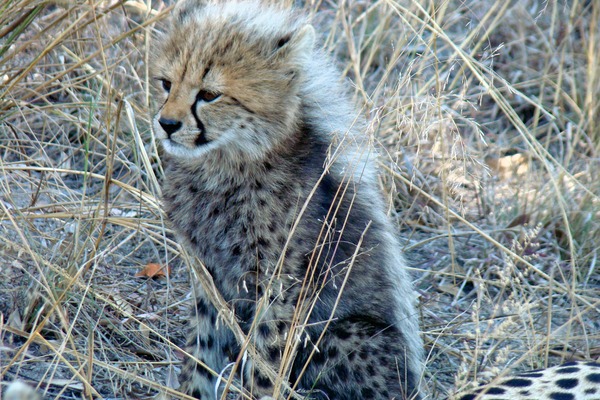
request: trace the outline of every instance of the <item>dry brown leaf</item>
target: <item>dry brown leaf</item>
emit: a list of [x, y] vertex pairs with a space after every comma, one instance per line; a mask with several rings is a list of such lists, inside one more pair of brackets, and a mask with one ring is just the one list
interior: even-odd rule
[[163, 277], [167, 276], [170, 272], [170, 267], [164, 267], [157, 263], [148, 263], [143, 269], [135, 274], [135, 277], [139, 277], [156, 278]]

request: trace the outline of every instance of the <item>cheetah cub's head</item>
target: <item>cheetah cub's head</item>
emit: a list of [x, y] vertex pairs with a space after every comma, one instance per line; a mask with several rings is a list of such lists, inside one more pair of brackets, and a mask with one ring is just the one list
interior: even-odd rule
[[285, 144], [286, 138], [293, 134], [297, 128], [301, 104], [301, 90], [304, 74], [313, 55], [314, 29], [296, 14], [274, 6], [266, 6], [254, 1], [211, 2], [196, 0], [184, 0], [177, 3], [172, 15], [169, 29], [155, 40], [151, 69], [157, 88], [160, 107], [154, 119], [154, 131], [168, 153], [176, 157], [193, 158], [205, 156], [214, 149], [238, 158], [258, 159], [271, 149]]

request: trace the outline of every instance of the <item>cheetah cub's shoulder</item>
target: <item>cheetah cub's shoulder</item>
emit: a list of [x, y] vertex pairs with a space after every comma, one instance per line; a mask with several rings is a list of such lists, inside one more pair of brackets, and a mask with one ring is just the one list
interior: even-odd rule
[[[237, 367], [239, 381], [254, 396], [286, 396], [285, 387], [293, 387], [308, 398], [347, 399], [418, 399], [418, 384], [422, 370], [422, 347], [414, 305], [415, 297], [392, 225], [388, 219], [369, 156], [372, 152], [362, 124], [357, 122], [357, 113], [324, 55], [315, 49], [315, 31], [300, 14], [277, 6], [248, 1], [211, 2], [190, 0], [177, 3], [168, 30], [155, 41], [152, 65], [160, 106], [154, 120], [154, 130], [164, 149], [165, 175], [163, 183], [164, 207], [182, 243], [207, 266], [219, 291], [234, 311], [239, 325], [262, 356], [287, 384], [272, 382], [250, 360]], [[217, 325], [217, 313], [200, 287], [187, 346], [192, 357], [185, 361], [180, 378], [184, 392], [201, 399], [221, 399], [226, 383], [217, 381], [217, 375], [229, 373], [227, 366], [240, 360], [243, 349], [223, 323]]]

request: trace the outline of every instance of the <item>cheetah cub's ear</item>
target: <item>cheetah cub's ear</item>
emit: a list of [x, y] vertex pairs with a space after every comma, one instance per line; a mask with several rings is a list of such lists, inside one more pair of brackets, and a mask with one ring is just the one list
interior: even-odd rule
[[275, 57], [281, 59], [285, 59], [294, 63], [301, 65], [305, 64], [311, 57], [313, 53], [315, 41], [315, 32], [313, 26], [306, 24], [296, 31], [290, 34], [280, 37], [275, 44]]

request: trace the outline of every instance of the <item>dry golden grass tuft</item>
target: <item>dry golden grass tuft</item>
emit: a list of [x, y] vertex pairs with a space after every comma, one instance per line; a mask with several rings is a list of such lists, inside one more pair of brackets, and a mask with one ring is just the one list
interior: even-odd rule
[[[597, 359], [600, 355], [600, 124], [600, 3], [596, 1], [393, 0], [324, 2], [313, 0], [298, 4], [315, 17], [326, 50], [333, 54], [345, 76], [354, 83], [354, 94], [370, 122], [370, 133], [382, 147], [382, 187], [389, 197], [390, 211], [398, 223], [421, 297], [422, 326], [429, 356], [424, 384], [433, 400], [506, 370], [536, 368], [570, 359]], [[146, 397], [175, 390], [190, 294], [190, 264], [171, 237], [159, 205], [161, 168], [149, 123], [153, 106], [146, 61], [151, 51], [149, 37], [168, 7], [160, 1], [78, 1], [0, 0], [0, 381], [22, 380], [36, 384], [46, 397]], [[165, 280], [135, 279], [134, 274], [150, 261], [174, 267]]]

